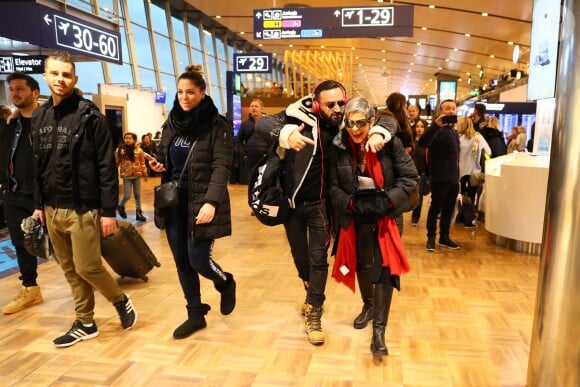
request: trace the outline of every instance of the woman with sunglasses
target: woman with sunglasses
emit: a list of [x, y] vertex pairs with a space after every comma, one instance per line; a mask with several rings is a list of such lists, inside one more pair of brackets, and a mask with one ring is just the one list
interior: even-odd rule
[[400, 291], [400, 275], [410, 270], [395, 219], [404, 209], [412, 192], [418, 183], [418, 173], [412, 160], [399, 139], [395, 137], [376, 153], [367, 151], [366, 144], [369, 138], [369, 130], [375, 122], [375, 110], [365, 98], [357, 97], [348, 102], [345, 109], [345, 128], [333, 139], [337, 149], [330, 173], [330, 185], [329, 192], [339, 228], [335, 263], [333, 269], [333, 278], [354, 290], [355, 271], [364, 305], [362, 311], [353, 324], [358, 329], [364, 328], [369, 320], [373, 319], [373, 331], [370, 349], [375, 356], [389, 355], [385, 342], [385, 332], [394, 288]]

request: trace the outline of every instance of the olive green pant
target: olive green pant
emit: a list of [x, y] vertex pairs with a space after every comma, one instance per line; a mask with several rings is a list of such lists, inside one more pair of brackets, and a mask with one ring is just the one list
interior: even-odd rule
[[97, 211], [93, 210], [78, 214], [75, 210], [54, 208], [46, 206], [45, 211], [45, 217], [49, 235], [53, 246], [56, 258], [62, 269], [72, 291], [75, 306], [76, 318], [84, 324], [92, 324], [94, 317], [94, 292], [93, 288], [98, 290], [109, 302], [114, 303], [123, 299], [123, 293], [116, 282], [105, 268], [101, 258], [100, 235], [100, 219]]

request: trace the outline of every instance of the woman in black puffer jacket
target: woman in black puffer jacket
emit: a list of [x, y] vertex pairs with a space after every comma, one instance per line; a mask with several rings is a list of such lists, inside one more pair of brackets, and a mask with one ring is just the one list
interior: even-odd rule
[[173, 332], [174, 339], [185, 338], [206, 326], [205, 316], [210, 309], [209, 305], [201, 303], [200, 275], [213, 281], [215, 287], [221, 294], [220, 312], [225, 315], [230, 314], [235, 306], [236, 285], [232, 274], [223, 271], [212, 256], [214, 239], [231, 235], [230, 201], [227, 188], [232, 163], [233, 133], [227, 121], [219, 114], [211, 98], [205, 94], [206, 84], [197, 66], [189, 66], [178, 80], [176, 98], [168, 119], [163, 126], [162, 136], [156, 158], [149, 161], [150, 167], [157, 172], [163, 172], [162, 182], [177, 181], [183, 171], [179, 192], [180, 200], [178, 206], [162, 209], [156, 208], [156, 225], [166, 230], [167, 238], [176, 264], [179, 280], [187, 302], [188, 319]]

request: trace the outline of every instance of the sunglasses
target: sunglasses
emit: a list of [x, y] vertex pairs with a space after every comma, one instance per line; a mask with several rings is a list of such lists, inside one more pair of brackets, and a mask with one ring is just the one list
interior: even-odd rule
[[371, 121], [367, 119], [353, 120], [346, 119], [345, 121], [345, 125], [349, 128], [353, 128], [355, 125], [357, 128], [361, 128], [368, 124]]
[[326, 104], [326, 107], [329, 109], [333, 109], [337, 104], [340, 108], [341, 107], [345, 106], [346, 102], [342, 100], [341, 100], [334, 102], [330, 102]]

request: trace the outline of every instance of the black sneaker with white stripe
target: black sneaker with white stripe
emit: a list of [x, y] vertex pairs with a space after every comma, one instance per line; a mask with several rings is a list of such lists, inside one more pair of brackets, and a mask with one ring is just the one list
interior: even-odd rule
[[127, 330], [133, 327], [137, 320], [137, 314], [134, 308], [130, 298], [125, 294], [123, 299], [113, 304], [115, 307], [118, 313], [123, 329]]
[[88, 340], [98, 336], [99, 332], [95, 323], [93, 322], [91, 326], [88, 327], [83, 325], [78, 319], [73, 324], [70, 330], [65, 334], [57, 338], [53, 341], [54, 346], [59, 347], [69, 347], [81, 341]]

